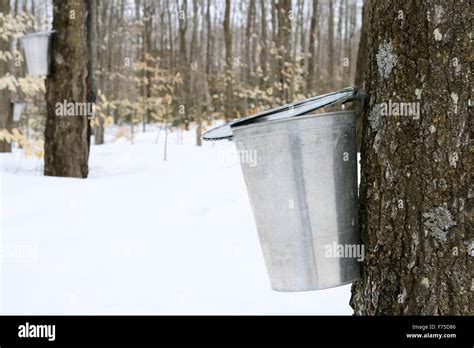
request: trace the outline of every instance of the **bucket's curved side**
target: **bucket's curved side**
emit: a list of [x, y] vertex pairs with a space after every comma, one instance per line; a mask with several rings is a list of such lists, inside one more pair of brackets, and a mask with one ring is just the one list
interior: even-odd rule
[[[357, 257], [361, 258], [357, 223], [357, 160], [355, 142], [355, 115], [351, 111], [327, 114], [302, 117], [234, 128], [234, 140], [241, 159], [254, 158], [252, 163], [240, 162], [243, 172], [272, 288], [281, 291], [300, 291], [322, 289], [350, 283], [359, 277]], [[354, 254], [343, 253], [352, 250]]]
[[50, 71], [50, 62], [51, 40], [51, 35], [36, 35], [26, 36], [22, 38], [22, 42], [25, 52], [27, 63], [28, 73], [29, 75], [44, 76], [49, 75]]

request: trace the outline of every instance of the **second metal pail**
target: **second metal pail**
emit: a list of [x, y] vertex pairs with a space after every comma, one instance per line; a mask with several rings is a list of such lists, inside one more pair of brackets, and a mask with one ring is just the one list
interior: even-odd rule
[[22, 43], [25, 52], [28, 70], [28, 75], [39, 75], [41, 76], [48, 75], [50, 71], [50, 58], [51, 36], [54, 31], [46, 31], [25, 35], [22, 39]]
[[13, 121], [16, 122], [20, 121], [22, 113], [26, 105], [24, 102], [14, 101], [16, 102], [12, 102], [13, 104]]

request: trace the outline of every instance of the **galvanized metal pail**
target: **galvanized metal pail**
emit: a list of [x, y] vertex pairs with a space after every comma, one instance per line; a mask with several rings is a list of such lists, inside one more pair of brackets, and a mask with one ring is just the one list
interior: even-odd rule
[[16, 122], [20, 121], [23, 110], [26, 105], [24, 102], [14, 101], [13, 104], [13, 121]]
[[278, 291], [300, 291], [324, 289], [350, 283], [359, 278], [359, 262], [364, 258], [364, 250], [359, 238], [357, 206], [358, 195], [356, 133], [357, 116], [354, 111], [344, 111], [314, 114], [315, 110], [337, 103], [360, 101], [360, 112], [364, 108], [365, 94], [357, 88], [351, 87], [338, 91], [310, 98], [233, 121], [210, 130], [203, 135], [204, 140], [234, 139], [237, 149], [272, 288]]
[[45, 31], [41, 32], [29, 34], [22, 37], [22, 42], [25, 52], [28, 70], [28, 75], [41, 75], [39, 76], [49, 75], [50, 71], [50, 58], [51, 36], [54, 31]]
[[357, 205], [358, 191], [357, 185], [356, 116], [352, 110], [314, 115], [310, 115], [247, 125], [233, 128], [233, 138], [239, 154], [252, 153], [255, 161], [251, 163], [240, 161], [272, 288], [279, 291], [301, 291], [322, 289], [347, 284], [359, 278], [359, 271], [360, 243], [358, 231]]

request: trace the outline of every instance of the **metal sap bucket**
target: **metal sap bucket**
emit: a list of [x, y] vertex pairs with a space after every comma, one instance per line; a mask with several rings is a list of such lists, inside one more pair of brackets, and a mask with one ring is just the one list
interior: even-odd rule
[[241, 165], [257, 227], [266, 265], [273, 289], [281, 291], [300, 291], [322, 289], [347, 284], [359, 278], [359, 267], [356, 257], [338, 257], [337, 248], [349, 245], [357, 246], [360, 242], [357, 227], [357, 158], [355, 130], [356, 120], [355, 113], [350, 111], [298, 117], [233, 128], [233, 138], [239, 154], [254, 153], [255, 165], [241, 161]]
[[13, 106], [13, 121], [16, 122], [20, 121], [22, 113], [26, 105], [26, 103], [17, 101], [13, 101], [15, 102], [12, 102]]
[[49, 75], [50, 71], [50, 60], [51, 40], [51, 36], [55, 31], [44, 31], [26, 35], [21, 38], [25, 53], [29, 75], [41, 75], [39, 76]]
[[[202, 137], [207, 140], [233, 139], [241, 160], [241, 166], [247, 188], [272, 289], [279, 291], [302, 291], [323, 289], [351, 283], [360, 277], [358, 259], [362, 256], [356, 250], [362, 250], [358, 230], [358, 196], [356, 130], [356, 115], [354, 111], [343, 111], [318, 114], [307, 114], [316, 109], [338, 102], [360, 100], [358, 89], [348, 89], [286, 106], [248, 117], [210, 131]], [[251, 157], [255, 160], [248, 163], [242, 160]], [[353, 250], [352, 256], [344, 253]]]

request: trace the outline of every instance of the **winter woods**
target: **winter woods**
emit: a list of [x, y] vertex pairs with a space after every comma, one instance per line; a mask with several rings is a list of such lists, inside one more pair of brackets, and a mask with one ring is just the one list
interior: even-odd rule
[[[58, 32], [56, 40], [68, 30], [68, 26], [81, 22], [90, 10], [90, 36], [84, 38], [93, 50], [92, 64], [86, 67], [93, 76], [96, 93], [94, 117], [89, 120], [94, 144], [104, 143], [104, 126], [114, 123], [124, 135], [123, 128], [129, 129], [128, 138], [133, 139], [133, 130], [146, 130], [147, 124], [159, 122], [166, 125], [170, 130], [187, 129], [192, 125], [196, 130], [196, 144], [200, 145], [200, 135], [213, 120], [241, 117], [259, 110], [333, 89], [353, 84], [360, 31], [361, 3], [355, 0], [272, 0], [225, 1], [215, 0], [114, 0], [90, 1], [90, 7], [74, 8], [72, 0], [68, 6], [45, 0], [1, 0], [4, 8], [0, 20], [7, 24], [2, 26], [1, 39], [3, 56], [0, 83], [2, 91], [2, 108], [8, 108], [10, 98], [21, 97], [29, 102], [21, 122], [13, 125], [8, 119], [8, 112], [2, 112], [0, 125], [6, 132], [14, 127], [33, 140], [43, 141], [46, 121], [45, 87], [41, 79], [35, 80], [37, 91], [26, 96], [21, 80], [27, 78], [24, 55], [20, 41], [21, 36], [27, 33], [53, 28], [53, 15], [64, 17], [55, 27]], [[74, 62], [74, 57], [65, 57], [68, 51], [62, 53], [64, 59]], [[79, 69], [79, 60], [70, 67]]]

